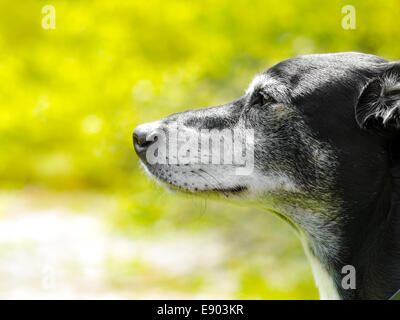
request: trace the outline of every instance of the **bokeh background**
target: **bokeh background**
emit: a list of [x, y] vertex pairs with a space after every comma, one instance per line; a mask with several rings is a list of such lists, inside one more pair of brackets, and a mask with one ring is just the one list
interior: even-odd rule
[[[400, 5], [399, 0], [363, 1], [212, 0], [192, 1], [175, 0], [117, 1], [0, 0], [0, 298], [170, 298], [317, 299], [318, 294], [313, 282], [311, 272], [299, 242], [288, 226], [273, 216], [262, 211], [169, 194], [149, 181], [140, 169], [132, 147], [131, 134], [136, 125], [182, 110], [227, 102], [241, 95], [255, 74], [285, 58], [306, 53], [357, 51], [376, 54], [395, 60], [400, 58], [399, 23]], [[356, 10], [356, 30], [343, 30], [341, 8], [352, 4]], [[42, 29], [42, 7], [49, 4], [56, 8], [56, 30]]]

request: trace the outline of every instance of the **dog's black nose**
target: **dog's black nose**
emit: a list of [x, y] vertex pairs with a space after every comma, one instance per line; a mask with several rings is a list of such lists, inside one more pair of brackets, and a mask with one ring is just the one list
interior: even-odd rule
[[154, 143], [157, 139], [157, 137], [154, 137], [155, 128], [150, 124], [142, 124], [135, 128], [133, 132], [133, 140], [134, 148], [139, 157], [144, 161], [146, 161], [146, 152], [149, 146]]

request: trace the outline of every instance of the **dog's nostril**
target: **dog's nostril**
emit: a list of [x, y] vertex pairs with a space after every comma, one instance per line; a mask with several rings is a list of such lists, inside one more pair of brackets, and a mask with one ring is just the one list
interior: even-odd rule
[[150, 145], [156, 141], [157, 141], [158, 137], [157, 136], [153, 137], [153, 140], [147, 140], [142, 137], [142, 138], [135, 134], [133, 134], [133, 138], [134, 144], [136, 144], [142, 147], [145, 147]]
[[147, 142], [145, 141], [147, 140], [143, 140], [140, 138], [139, 137], [136, 133], [133, 133], [133, 139], [135, 144], [142, 145]]
[[140, 144], [138, 137], [134, 132], [133, 135], [133, 140], [134, 144], [137, 144], [135, 143]]
[[140, 146], [146, 143], [147, 142], [146, 139], [148, 135], [148, 130], [142, 125], [141, 125], [136, 128], [135, 129], [133, 133], [133, 141], [135, 145], [140, 145]]

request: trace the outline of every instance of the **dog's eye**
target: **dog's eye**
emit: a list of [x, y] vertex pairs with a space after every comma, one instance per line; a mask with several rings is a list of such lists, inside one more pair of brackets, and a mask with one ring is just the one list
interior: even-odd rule
[[385, 90], [385, 94], [389, 96], [399, 95], [400, 93], [400, 89], [399, 87], [395, 87], [393, 88], [392, 88]]
[[266, 93], [261, 90], [256, 92], [251, 96], [250, 105], [254, 106], [258, 105], [259, 106], [263, 106], [269, 103], [277, 102], [276, 101], [273, 97]]
[[276, 100], [270, 96], [270, 95], [263, 92], [260, 92], [259, 95], [259, 101], [261, 105], [264, 105], [268, 103], [276, 102]]

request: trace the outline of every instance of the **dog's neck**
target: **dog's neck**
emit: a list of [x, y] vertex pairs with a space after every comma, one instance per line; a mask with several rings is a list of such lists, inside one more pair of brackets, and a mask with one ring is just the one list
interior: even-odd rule
[[[316, 283], [319, 287], [321, 299], [389, 299], [400, 287], [400, 165], [392, 168], [383, 179], [381, 191], [364, 200], [365, 205], [362, 209], [357, 203], [346, 214], [347, 220], [339, 219], [330, 227], [337, 230], [337, 237], [333, 236], [328, 223], [322, 231], [327, 233], [324, 239], [317, 239], [311, 235], [304, 243], [305, 249], [311, 263]], [[355, 271], [355, 288], [343, 287], [343, 279], [348, 273], [344, 271], [343, 266], [353, 266]], [[336, 250], [330, 250], [328, 245], [332, 244], [332, 238]]]
[[349, 242], [349, 252], [346, 256], [346, 263], [354, 265], [357, 275], [357, 286], [356, 290], [343, 290], [339, 283], [338, 290], [342, 298], [365, 299], [389, 299], [400, 287], [400, 170], [400, 166], [396, 166], [391, 168], [384, 180], [381, 192], [375, 196], [371, 196], [368, 206], [364, 209], [360, 209], [355, 216], [358, 218], [348, 225], [346, 232], [349, 236], [347, 238]]

